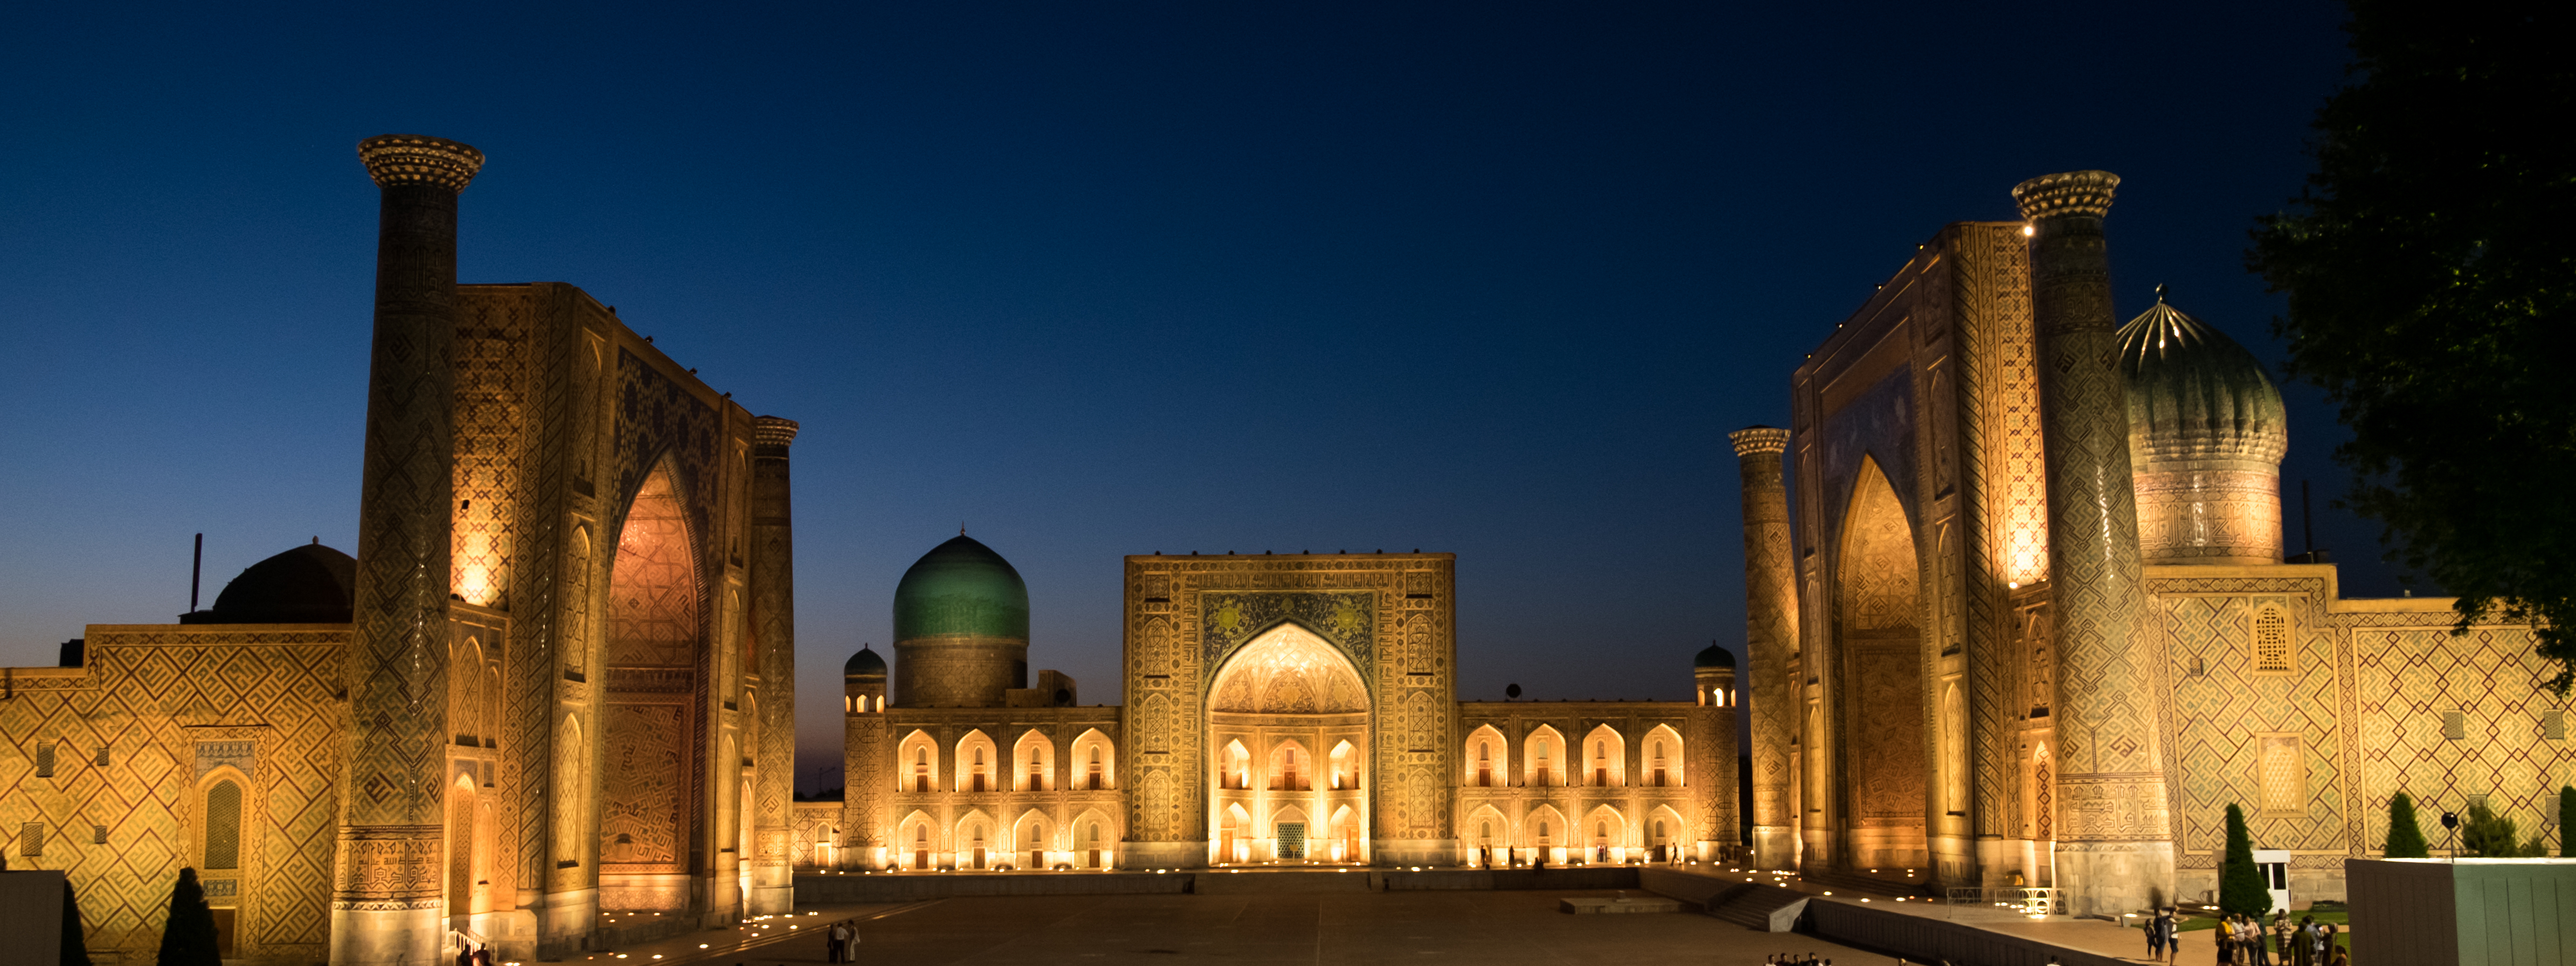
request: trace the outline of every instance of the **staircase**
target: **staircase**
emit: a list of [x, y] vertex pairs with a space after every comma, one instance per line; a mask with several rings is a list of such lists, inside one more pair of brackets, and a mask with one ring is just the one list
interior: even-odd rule
[[1798, 918], [1804, 911], [1810, 897], [1790, 889], [1758, 883], [1746, 883], [1735, 886], [1708, 906], [1708, 915], [1758, 931], [1787, 932], [1792, 930]]

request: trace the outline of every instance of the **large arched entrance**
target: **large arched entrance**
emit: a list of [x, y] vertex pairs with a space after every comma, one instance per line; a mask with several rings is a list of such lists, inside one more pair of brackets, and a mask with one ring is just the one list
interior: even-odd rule
[[622, 524], [611, 572], [606, 653], [603, 766], [600, 777], [601, 907], [606, 910], [686, 911], [690, 902], [689, 862], [699, 820], [691, 796], [702, 730], [693, 705], [703, 649], [702, 595], [697, 570], [697, 543], [688, 525], [685, 508], [666, 464], [652, 472], [641, 485]]
[[1919, 563], [1913, 531], [1890, 481], [1873, 460], [1863, 459], [1842, 533], [1835, 613], [1841, 656], [1841, 732], [1845, 737], [1842, 759], [1848, 769], [1843, 799], [1849, 869], [1898, 871], [1928, 867], [1926, 775], [1932, 752], [1924, 724], [1925, 660], [1919, 603]]
[[[1338, 649], [1294, 623], [1283, 623], [1247, 641], [1211, 678], [1207, 738], [1215, 766], [1207, 777], [1209, 795], [1210, 861], [1215, 864], [1365, 864], [1367, 800], [1368, 694], [1356, 669]], [[1331, 816], [1329, 828], [1314, 825]]]

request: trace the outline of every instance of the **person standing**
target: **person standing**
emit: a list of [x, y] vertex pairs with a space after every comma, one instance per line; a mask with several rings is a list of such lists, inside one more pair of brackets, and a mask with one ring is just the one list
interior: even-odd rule
[[2149, 952], [2149, 962], [2162, 962], [2164, 949], [2163, 914], [2161, 908], [2142, 924]]
[[836, 922], [827, 930], [827, 961], [834, 964], [845, 963], [845, 947], [846, 943], [843, 923]]

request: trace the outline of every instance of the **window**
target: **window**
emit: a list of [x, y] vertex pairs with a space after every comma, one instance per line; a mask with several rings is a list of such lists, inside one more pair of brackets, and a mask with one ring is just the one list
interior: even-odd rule
[[52, 777], [55, 769], [55, 746], [51, 743], [39, 743], [36, 748], [36, 777]]
[[2307, 815], [2304, 762], [2301, 737], [2297, 735], [2272, 734], [2257, 736], [2258, 764], [2261, 792], [2261, 814], [2265, 817], [2303, 817]]
[[2442, 712], [2441, 723], [2442, 737], [2447, 740], [2464, 740], [2466, 736], [2465, 716], [2463, 712], [2455, 711]]
[[2565, 740], [2565, 714], [2563, 710], [2551, 709], [2543, 712], [2541, 721], [2543, 739], [2552, 741]]
[[205, 801], [205, 822], [204, 867], [209, 870], [238, 870], [241, 840], [242, 790], [239, 784], [227, 779], [217, 782], [207, 793]]
[[45, 826], [40, 823], [22, 823], [19, 839], [21, 849], [20, 854], [24, 857], [42, 857], [45, 837]]
[[2254, 672], [2260, 674], [2286, 674], [2291, 672], [2291, 645], [2288, 619], [2282, 608], [2274, 604], [2265, 604], [2257, 610], [2252, 620]]

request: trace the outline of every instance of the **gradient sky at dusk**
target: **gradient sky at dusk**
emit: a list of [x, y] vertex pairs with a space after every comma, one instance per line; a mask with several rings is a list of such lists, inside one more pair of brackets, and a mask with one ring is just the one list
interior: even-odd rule
[[[801, 717], [809, 772], [836, 758], [838, 665], [863, 640], [885, 647], [898, 575], [960, 524], [1018, 564], [1033, 592], [1033, 664], [1074, 674], [1087, 702], [1116, 701], [1120, 554], [1425, 549], [1458, 553], [1461, 696], [1684, 698], [1693, 651], [1744, 636], [1737, 484], [1725, 431], [1786, 421], [1789, 370], [1947, 221], [2014, 218], [2008, 187], [2034, 174], [2098, 166], [2126, 178], [2108, 227], [2123, 319], [2168, 283], [2176, 303], [2277, 361], [2276, 298], [2240, 265], [2248, 227], [2300, 189], [2309, 116], [2342, 77], [2341, 8], [2302, 0], [2269, 4], [1825, 5], [830, 4], [807, 7], [331, 4], [283, 14], [229, 6], [21, 8], [0, 43], [0, 506], [0, 664], [43, 664], [87, 623], [165, 623], [186, 607], [189, 535], [206, 532], [207, 601], [241, 567], [311, 538], [353, 551], [377, 205], [352, 146], [385, 131], [463, 139], [491, 158], [463, 199], [461, 280], [574, 282], [751, 409], [802, 421], [795, 459]], [[2370, 525], [2324, 506], [2343, 480], [2325, 457], [2339, 432], [2314, 390], [2291, 386], [2290, 549], [2299, 550], [2297, 480], [2317, 481], [2319, 543], [2340, 551], [2348, 594], [2397, 594]]]

